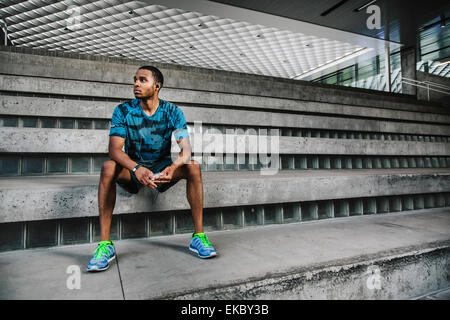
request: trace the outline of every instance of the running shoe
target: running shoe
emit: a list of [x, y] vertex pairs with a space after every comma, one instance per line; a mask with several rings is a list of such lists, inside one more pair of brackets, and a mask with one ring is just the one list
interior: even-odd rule
[[217, 252], [212, 245], [205, 234], [203, 233], [196, 233], [198, 234], [193, 234], [191, 240], [189, 248], [191, 251], [197, 253], [197, 255], [201, 258], [209, 258], [213, 257], [217, 255]]
[[116, 257], [115, 253], [114, 244], [110, 241], [101, 241], [94, 252], [94, 256], [93, 257], [88, 264], [87, 271], [101, 271], [105, 270], [109, 268], [109, 263]]

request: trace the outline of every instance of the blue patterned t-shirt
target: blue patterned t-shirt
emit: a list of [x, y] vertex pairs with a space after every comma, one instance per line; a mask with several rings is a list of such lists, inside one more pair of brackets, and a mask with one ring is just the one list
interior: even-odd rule
[[109, 136], [117, 136], [125, 138], [125, 152], [129, 155], [131, 159], [141, 164], [150, 165], [158, 161], [171, 158], [172, 132], [177, 141], [181, 139], [189, 136], [186, 121], [182, 110], [172, 103], [159, 98], [160, 103], [155, 113], [150, 118], [142, 109], [139, 99], [133, 99], [117, 106], [113, 112]]

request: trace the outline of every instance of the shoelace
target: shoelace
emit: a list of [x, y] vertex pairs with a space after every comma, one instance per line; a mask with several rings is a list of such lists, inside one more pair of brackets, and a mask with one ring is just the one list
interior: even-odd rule
[[106, 255], [109, 260], [110, 256], [109, 252], [107, 248], [107, 246], [110, 244], [107, 242], [102, 242], [98, 244], [98, 246], [94, 252], [95, 258], [95, 259], [99, 259], [103, 254], [107, 254]]
[[200, 238], [205, 247], [212, 247], [212, 245], [209, 241], [206, 235], [204, 234], [198, 234], [197, 236]]

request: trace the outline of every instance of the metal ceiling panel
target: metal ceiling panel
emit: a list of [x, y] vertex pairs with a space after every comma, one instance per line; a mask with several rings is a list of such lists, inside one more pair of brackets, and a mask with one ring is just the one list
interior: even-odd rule
[[313, 70], [365, 51], [367, 48], [353, 44], [324, 38], [231, 19], [136, 1], [122, 1], [112, 0], [90, 1], [81, 0], [58, 1], [32, 0], [27, 2], [15, 1], [3, 1], [0, 10], [0, 18], [6, 22], [8, 33], [14, 44], [18, 46], [129, 58], [239, 72], [287, 78], [295, 78]]

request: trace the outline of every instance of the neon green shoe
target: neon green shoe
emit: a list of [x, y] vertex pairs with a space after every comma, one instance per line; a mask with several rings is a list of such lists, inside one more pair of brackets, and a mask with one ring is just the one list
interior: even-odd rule
[[193, 234], [191, 240], [189, 248], [191, 251], [197, 253], [197, 255], [201, 258], [209, 258], [213, 257], [217, 255], [217, 252], [212, 245], [205, 234], [203, 233], [196, 233], [198, 234]]
[[94, 256], [93, 257], [88, 264], [87, 269], [88, 272], [93, 271], [103, 271], [109, 268], [109, 262], [116, 258], [115, 252], [114, 245], [111, 241], [101, 241], [94, 252]]

